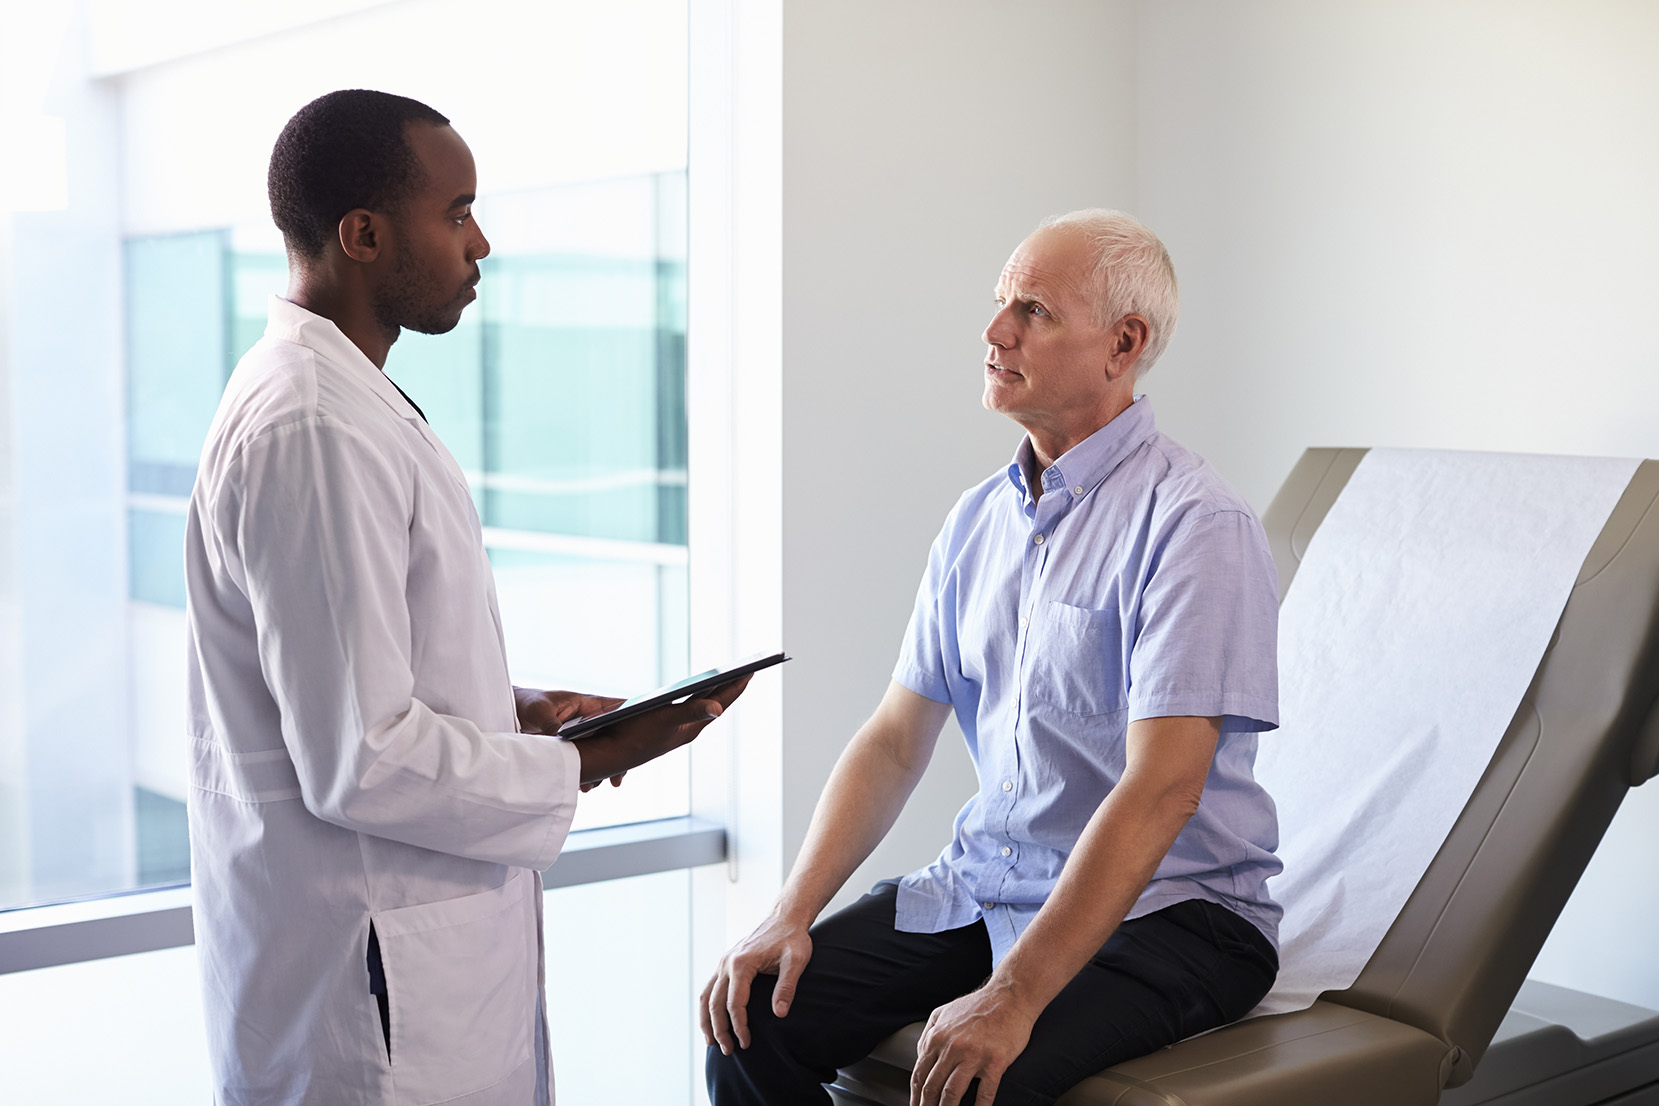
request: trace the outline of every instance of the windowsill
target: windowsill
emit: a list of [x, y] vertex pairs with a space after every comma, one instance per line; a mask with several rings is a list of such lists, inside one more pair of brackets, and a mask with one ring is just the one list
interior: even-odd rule
[[[176, 886], [86, 900], [0, 912], [0, 974], [192, 945], [191, 888]], [[548, 890], [721, 862], [726, 857], [726, 831], [721, 825], [693, 817], [682, 817], [572, 832], [556, 864], [543, 875]]]

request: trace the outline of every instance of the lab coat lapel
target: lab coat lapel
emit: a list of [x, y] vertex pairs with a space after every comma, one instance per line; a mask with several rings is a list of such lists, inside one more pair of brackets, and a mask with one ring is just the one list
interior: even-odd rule
[[340, 368], [368, 389], [395, 414], [409, 423], [434, 452], [450, 478], [471, 496], [470, 486], [458, 464], [428, 423], [397, 387], [332, 321], [274, 295], [271, 299], [267, 334], [303, 345], [315, 351], [330, 363]]

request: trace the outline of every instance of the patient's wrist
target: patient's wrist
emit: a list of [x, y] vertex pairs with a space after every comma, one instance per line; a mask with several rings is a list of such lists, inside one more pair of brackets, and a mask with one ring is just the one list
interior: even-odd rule
[[1018, 1012], [1034, 1022], [1059, 989], [1049, 991], [1041, 981], [1030, 978], [1029, 974], [1020, 971], [1018, 964], [1011, 965], [1007, 958], [997, 968], [981, 989], [1000, 1006]]
[[822, 907], [815, 908], [809, 899], [786, 887], [773, 907], [772, 918], [775, 923], [788, 928], [808, 929], [816, 919]]

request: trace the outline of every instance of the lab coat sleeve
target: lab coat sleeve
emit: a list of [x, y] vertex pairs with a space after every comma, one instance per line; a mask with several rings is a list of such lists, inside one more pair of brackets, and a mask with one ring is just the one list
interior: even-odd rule
[[262, 673], [280, 712], [283, 740], [296, 769], [304, 803], [315, 816], [342, 827], [473, 859], [543, 869], [555, 860], [575, 812], [580, 772], [579, 755], [569, 742], [513, 732], [487, 732], [466, 718], [438, 713], [413, 695], [412, 614], [406, 592], [417, 478], [406, 457], [388, 457], [357, 428], [316, 416], [269, 429], [244, 447], [226, 505], [254, 618]]

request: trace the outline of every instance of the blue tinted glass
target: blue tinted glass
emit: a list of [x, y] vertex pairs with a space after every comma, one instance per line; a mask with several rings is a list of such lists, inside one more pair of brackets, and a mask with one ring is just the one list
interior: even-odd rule
[[225, 365], [230, 368], [263, 336], [267, 321], [269, 296], [283, 294], [286, 289], [288, 274], [286, 257], [282, 253], [268, 252], [238, 251], [229, 255], [231, 311], [228, 356]]
[[484, 446], [482, 369], [483, 349], [482, 326], [475, 306], [464, 313], [458, 327], [444, 335], [427, 335], [404, 330], [392, 347], [384, 370], [420, 407], [461, 468], [472, 480], [483, 470]]
[[129, 512], [129, 594], [133, 599], [181, 609], [185, 606], [183, 563], [186, 517], [182, 510], [177, 512], [131, 508]]
[[684, 173], [671, 173], [520, 194], [491, 201], [484, 211], [485, 225], [500, 219], [496, 252], [482, 263], [482, 398], [484, 521], [492, 527], [682, 546], [686, 539]]
[[208, 232], [127, 239], [124, 243], [128, 428], [131, 487], [136, 491], [175, 494], [181, 484], [187, 488], [227, 376], [227, 330], [226, 233]]

